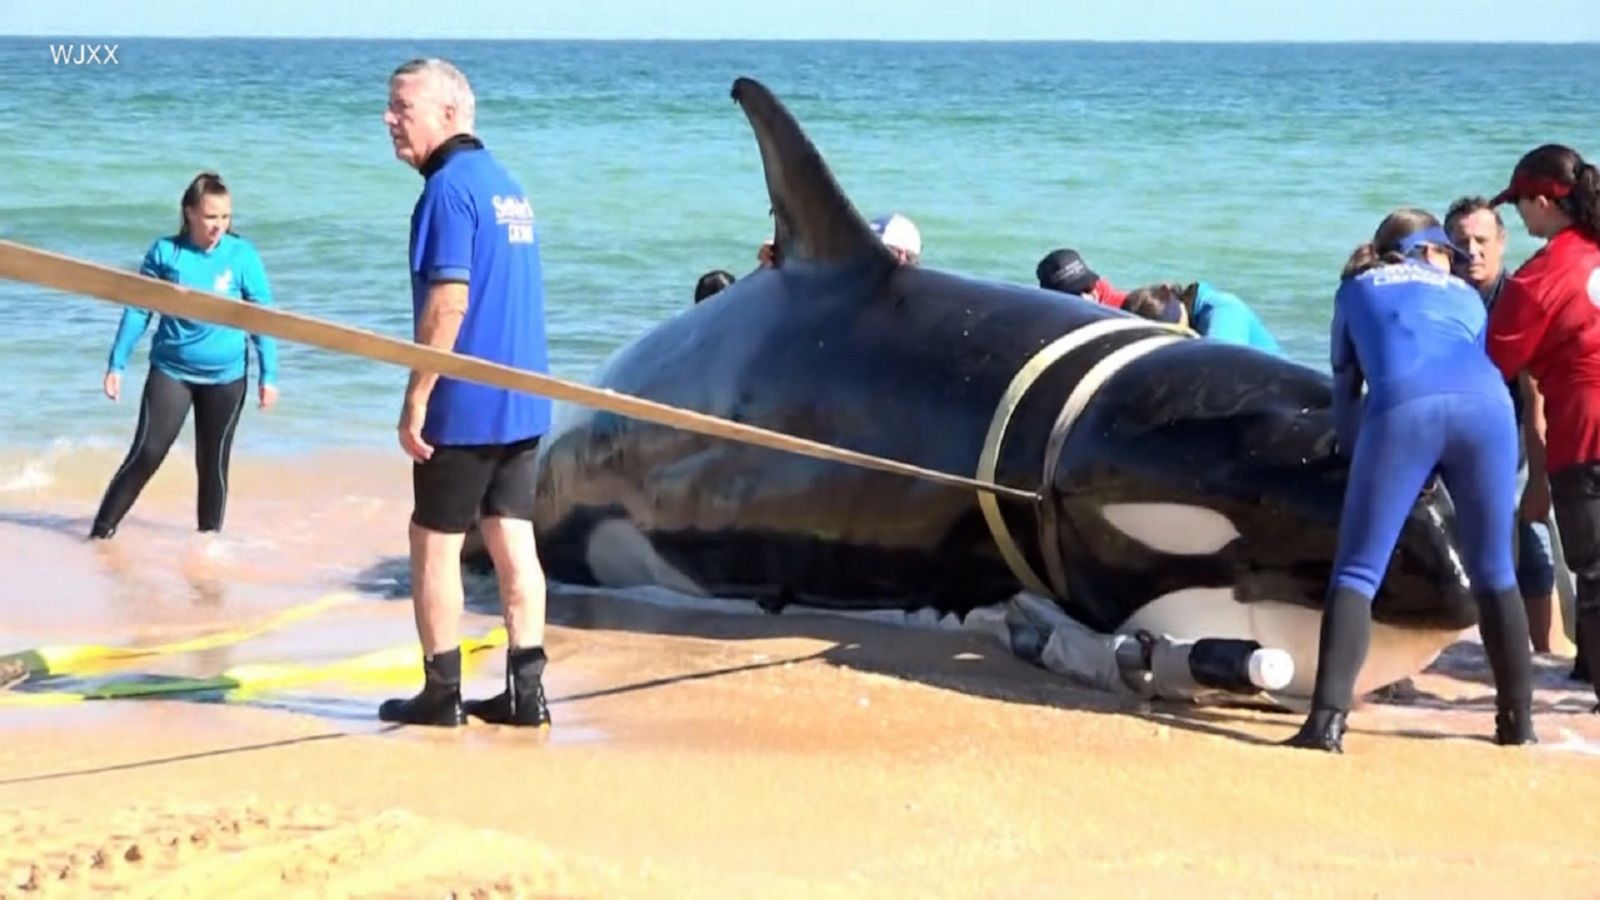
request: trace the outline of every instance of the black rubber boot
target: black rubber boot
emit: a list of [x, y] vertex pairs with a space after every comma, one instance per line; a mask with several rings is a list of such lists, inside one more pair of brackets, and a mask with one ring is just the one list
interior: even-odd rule
[[1502, 745], [1516, 745], [1537, 743], [1531, 715], [1532, 683], [1531, 647], [1525, 606], [1519, 590], [1514, 587], [1504, 591], [1479, 594], [1476, 598], [1479, 611], [1481, 635], [1496, 687], [1495, 742]]
[[423, 659], [425, 682], [423, 689], [412, 698], [387, 700], [380, 705], [378, 716], [383, 721], [443, 727], [454, 727], [466, 724], [460, 690], [461, 676], [461, 653], [459, 647]]
[[1353, 702], [1354, 684], [1367, 655], [1370, 643], [1371, 599], [1348, 587], [1332, 591], [1325, 607], [1320, 631], [1317, 670], [1311, 712], [1299, 732], [1285, 742], [1286, 746], [1342, 753], [1342, 742], [1348, 711]]
[[1305, 749], [1313, 749], [1342, 754], [1342, 738], [1345, 732], [1347, 713], [1343, 711], [1314, 708], [1298, 732], [1283, 745]]
[[509, 648], [507, 655], [506, 691], [486, 700], [466, 702], [465, 709], [467, 714], [489, 723], [533, 727], [548, 725], [552, 722], [542, 682], [542, 676], [547, 660], [543, 647]]
[[[1584, 665], [1587, 670], [1586, 674], [1594, 690], [1598, 702], [1600, 699], [1600, 611], [1579, 611], [1577, 626], [1578, 665]], [[1600, 702], [1591, 711], [1600, 715]]]

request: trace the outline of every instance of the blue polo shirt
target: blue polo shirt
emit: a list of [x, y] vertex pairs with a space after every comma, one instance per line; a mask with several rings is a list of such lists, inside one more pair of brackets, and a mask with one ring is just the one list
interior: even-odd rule
[[[247, 341], [255, 345], [260, 384], [275, 385], [277, 378], [277, 352], [275, 339], [264, 335], [248, 335], [239, 329], [162, 314], [159, 318], [150, 353], [151, 366], [178, 380], [201, 384], [231, 383], [246, 376]], [[163, 237], [151, 244], [138, 271], [144, 275], [203, 291], [271, 307], [272, 295], [262, 262], [252, 242], [228, 232], [209, 250], [201, 250], [183, 236]], [[123, 372], [135, 346], [150, 324], [153, 312], [128, 306], [124, 311], [109, 355], [108, 371]]]
[[[533, 211], [522, 187], [475, 138], [454, 138], [422, 167], [426, 181], [411, 218], [410, 262], [415, 323], [421, 319], [430, 285], [446, 280], [468, 283], [468, 305], [453, 351], [540, 374], [549, 372], [540, 252]], [[505, 444], [543, 435], [550, 428], [551, 404], [549, 398], [440, 376], [430, 396], [422, 435], [433, 445]]]

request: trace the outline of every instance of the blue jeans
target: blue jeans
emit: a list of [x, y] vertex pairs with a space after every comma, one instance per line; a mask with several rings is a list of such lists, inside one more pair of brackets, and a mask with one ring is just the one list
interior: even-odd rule
[[1523, 521], [1519, 517], [1517, 525], [1518, 556], [1516, 566], [1516, 577], [1520, 592], [1526, 598], [1550, 596], [1555, 590], [1555, 570], [1549, 530], [1545, 523], [1531, 523]]

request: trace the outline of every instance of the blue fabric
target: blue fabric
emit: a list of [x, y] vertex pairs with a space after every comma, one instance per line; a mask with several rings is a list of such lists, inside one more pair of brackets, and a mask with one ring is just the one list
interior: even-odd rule
[[[1357, 441], [1364, 410], [1368, 417], [1404, 401], [1441, 392], [1460, 392], [1493, 395], [1511, 407], [1506, 385], [1483, 348], [1487, 313], [1479, 293], [1460, 279], [1424, 263], [1411, 261], [1378, 267], [1343, 282], [1336, 295], [1330, 351], [1334, 380], [1334, 418], [1340, 447], [1347, 456]], [[1364, 402], [1359, 392], [1363, 380], [1368, 388]]]
[[[259, 255], [249, 240], [226, 233], [210, 251], [201, 251], [182, 236], [160, 238], [149, 249], [140, 268], [141, 274], [200, 290], [272, 307], [270, 287]], [[159, 319], [149, 355], [152, 366], [173, 378], [191, 383], [220, 384], [238, 380], [246, 376], [247, 334], [237, 329], [162, 314]], [[134, 347], [147, 329], [153, 312], [130, 307], [125, 309], [108, 359], [108, 371], [124, 372]], [[259, 380], [264, 386], [277, 384], [277, 343], [270, 336], [250, 335], [247, 340], [255, 346]]]
[[1419, 250], [1426, 246], [1431, 245], [1450, 252], [1457, 261], [1464, 263], [1470, 259], [1470, 252], [1456, 244], [1447, 234], [1441, 226], [1435, 226], [1413, 233], [1398, 241], [1398, 249], [1403, 255], [1410, 256], [1417, 255]]
[[[443, 165], [429, 175], [413, 212], [410, 253], [414, 315], [420, 322], [430, 286], [443, 281], [465, 281], [468, 285], [468, 305], [454, 349], [458, 353], [538, 373], [549, 372], [540, 250], [533, 212], [519, 183], [484, 149], [464, 149], [450, 155]], [[422, 434], [435, 445], [505, 444], [545, 434], [551, 424], [551, 401], [540, 396], [440, 376], [430, 396]]]
[[1516, 585], [1509, 523], [1515, 511], [1517, 436], [1508, 399], [1501, 386], [1496, 394], [1447, 391], [1421, 395], [1369, 412], [1356, 445], [1343, 507], [1334, 573], [1334, 587], [1352, 588], [1370, 599], [1375, 596], [1406, 520], [1432, 472], [1437, 471], [1454, 504], [1464, 564], [1475, 590], [1503, 591]]
[[1283, 351], [1277, 341], [1254, 311], [1237, 296], [1217, 290], [1207, 282], [1198, 282], [1192, 313], [1192, 326], [1196, 332], [1209, 339], [1245, 345], [1283, 357]]
[[[1353, 455], [1341, 523], [1334, 583], [1374, 597], [1405, 521], [1431, 473], [1438, 473], [1455, 504], [1465, 566], [1477, 589], [1499, 591], [1516, 585], [1511, 543], [1520, 447], [1511, 401], [1499, 373], [1483, 350], [1486, 308], [1477, 291], [1458, 278], [1423, 263], [1410, 261], [1376, 268], [1343, 282], [1336, 296], [1330, 355], [1335, 378], [1334, 413], [1341, 450]], [[1368, 388], [1364, 401], [1359, 390], [1364, 380]]]
[[1516, 575], [1519, 588], [1524, 597], [1540, 597], [1552, 594], [1555, 587], [1555, 573], [1550, 533], [1545, 523], [1530, 523], [1519, 519], [1517, 531], [1519, 545], [1516, 567]]

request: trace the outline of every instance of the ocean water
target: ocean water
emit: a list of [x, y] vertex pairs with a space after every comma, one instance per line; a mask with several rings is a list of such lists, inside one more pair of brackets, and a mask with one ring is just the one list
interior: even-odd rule
[[[540, 221], [554, 375], [583, 381], [609, 351], [690, 303], [695, 278], [712, 267], [747, 272], [770, 223], [756, 146], [728, 88], [741, 74], [765, 81], [798, 116], [863, 214], [899, 209], [921, 226], [927, 266], [1029, 284], [1036, 261], [1054, 246], [1075, 245], [1098, 271], [1124, 289], [1155, 280], [1207, 279], [1253, 303], [1296, 359], [1321, 368], [1337, 269], [1391, 207], [1419, 204], [1440, 213], [1456, 195], [1497, 190], [1522, 151], [1551, 140], [1600, 156], [1600, 53], [1587, 46], [455, 42], [389, 41], [120, 40], [115, 66], [54, 65], [46, 38], [0, 38], [0, 237], [133, 269], [152, 240], [175, 228], [179, 193], [197, 170], [218, 169], [235, 192], [236, 229], [259, 245], [280, 307], [401, 338], [411, 335], [406, 223], [421, 180], [393, 157], [382, 120], [388, 72], [405, 59], [425, 53], [453, 58], [475, 83], [480, 135], [524, 182]], [[104, 447], [110, 465], [132, 435], [149, 338], [135, 355], [120, 405], [98, 391], [120, 306], [0, 281], [0, 487], [41, 487], [49, 461], [76, 447]], [[249, 406], [235, 446], [255, 456], [350, 448], [391, 451], [404, 370], [289, 344], [281, 348], [282, 403], [267, 415]], [[1537, 248], [1508, 208], [1513, 264]]]

